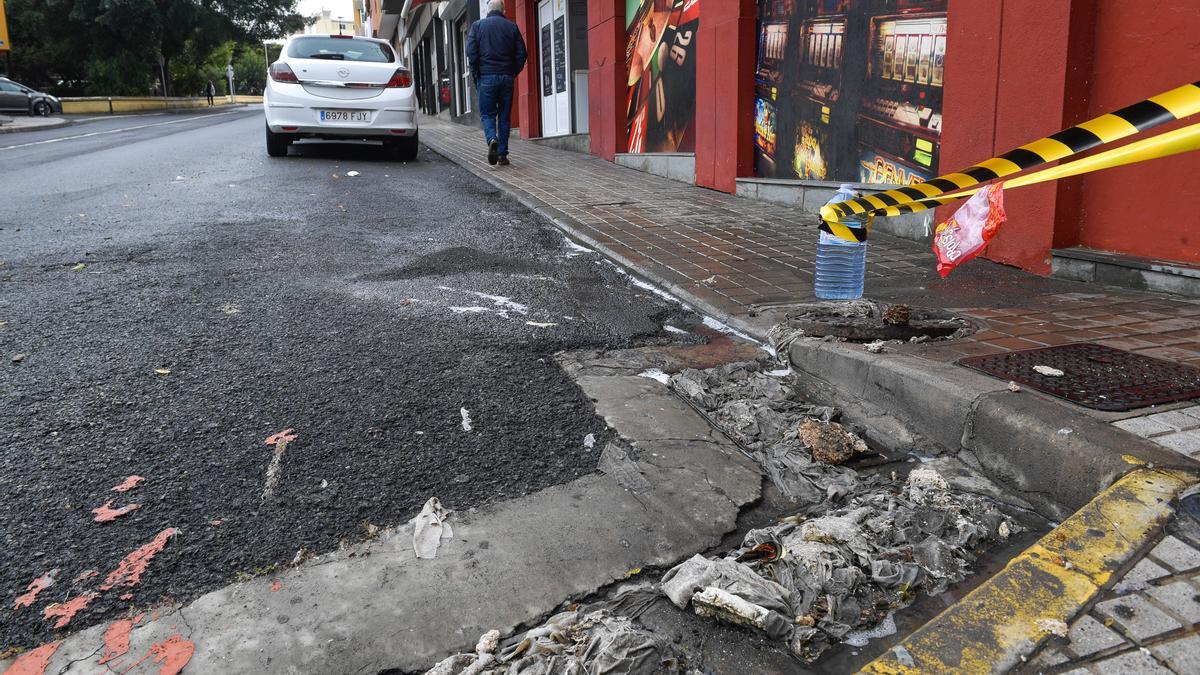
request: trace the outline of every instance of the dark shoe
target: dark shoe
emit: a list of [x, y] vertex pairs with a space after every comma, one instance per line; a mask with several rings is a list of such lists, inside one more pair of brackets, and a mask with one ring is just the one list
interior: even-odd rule
[[509, 166], [510, 162], [507, 155], [500, 155], [498, 161], [499, 165], [504, 166]]
[[498, 150], [498, 140], [493, 140], [489, 144], [488, 161], [490, 165], [496, 165], [499, 159]]

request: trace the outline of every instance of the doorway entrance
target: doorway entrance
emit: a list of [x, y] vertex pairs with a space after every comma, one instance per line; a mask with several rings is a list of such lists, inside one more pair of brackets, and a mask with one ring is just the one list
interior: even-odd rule
[[566, 11], [567, 0], [541, 0], [538, 7], [539, 51], [541, 74], [541, 101], [542, 137], [571, 134], [571, 115], [568, 31]]

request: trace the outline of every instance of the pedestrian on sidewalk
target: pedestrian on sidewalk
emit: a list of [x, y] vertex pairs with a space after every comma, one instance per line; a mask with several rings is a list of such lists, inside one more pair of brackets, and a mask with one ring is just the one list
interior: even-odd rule
[[214, 105], [214, 96], [216, 92], [216, 88], [213, 82], [209, 80], [206, 87], [206, 94], [209, 107]]
[[466, 50], [472, 73], [477, 85], [481, 119], [488, 147], [488, 162], [492, 165], [508, 166], [511, 105], [513, 98], [515, 76], [520, 73], [526, 63], [527, 52], [518, 26], [504, 17], [504, 0], [488, 0], [486, 17], [474, 23], [468, 32]]

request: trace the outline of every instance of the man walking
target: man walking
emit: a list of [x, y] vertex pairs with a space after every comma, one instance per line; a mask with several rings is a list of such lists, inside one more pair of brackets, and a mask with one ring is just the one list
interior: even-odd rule
[[488, 164], [510, 165], [508, 159], [511, 109], [515, 77], [524, 67], [527, 57], [524, 41], [517, 26], [504, 17], [504, 0], [488, 0], [486, 17], [474, 23], [468, 32], [466, 50], [472, 73], [477, 84], [482, 123], [488, 147]]
[[214, 106], [214, 97], [216, 90], [214, 83], [210, 80], [207, 84], [205, 91], [207, 96], [208, 106]]

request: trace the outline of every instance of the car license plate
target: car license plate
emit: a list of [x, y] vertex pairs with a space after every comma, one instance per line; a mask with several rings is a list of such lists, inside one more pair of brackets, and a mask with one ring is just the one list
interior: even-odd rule
[[356, 111], [320, 110], [320, 119], [321, 123], [337, 122], [366, 123], [370, 123], [370, 114], [366, 111]]

